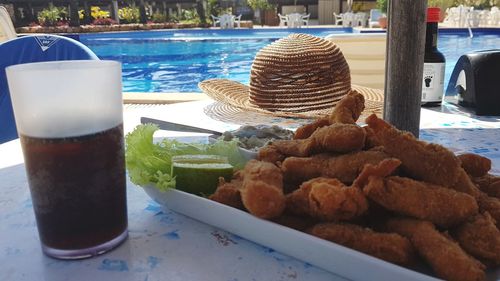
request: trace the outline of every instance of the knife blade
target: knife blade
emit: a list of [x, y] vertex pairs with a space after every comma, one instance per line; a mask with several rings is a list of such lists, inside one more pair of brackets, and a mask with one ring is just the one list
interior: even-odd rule
[[141, 119], [140, 120], [142, 124], [150, 123], [158, 125], [160, 129], [164, 130], [182, 132], [189, 132], [204, 133], [211, 134], [217, 136], [221, 136], [222, 132], [215, 131], [207, 129], [191, 126], [175, 123], [157, 119], [145, 117], [141, 117]]

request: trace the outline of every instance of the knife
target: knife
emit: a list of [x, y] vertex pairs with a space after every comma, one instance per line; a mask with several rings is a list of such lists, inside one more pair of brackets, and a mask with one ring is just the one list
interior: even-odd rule
[[207, 129], [191, 126], [175, 123], [162, 120], [145, 117], [141, 117], [140, 121], [141, 121], [142, 124], [150, 123], [158, 125], [160, 129], [164, 130], [182, 132], [189, 132], [204, 133], [211, 134], [217, 136], [221, 136], [222, 132], [215, 131]]

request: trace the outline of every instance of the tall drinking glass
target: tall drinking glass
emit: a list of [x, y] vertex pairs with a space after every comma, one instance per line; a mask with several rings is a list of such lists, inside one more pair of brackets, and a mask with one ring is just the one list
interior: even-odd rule
[[34, 63], [17, 65], [6, 68], [6, 72], [13, 106], [17, 129], [20, 137], [39, 235], [44, 253], [50, 256], [63, 259], [75, 259], [89, 257], [103, 253], [119, 245], [127, 236], [126, 180], [125, 175], [123, 129], [123, 115], [121, 85], [121, 65], [116, 61], [80, 60]]

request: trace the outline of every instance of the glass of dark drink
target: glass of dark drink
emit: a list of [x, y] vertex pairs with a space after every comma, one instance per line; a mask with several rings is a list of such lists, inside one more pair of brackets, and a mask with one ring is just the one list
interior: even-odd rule
[[123, 131], [123, 114], [121, 84], [121, 65], [116, 61], [80, 60], [34, 63], [17, 65], [6, 68], [7, 76], [17, 127], [23, 150], [27, 175], [43, 252], [49, 256], [64, 259], [75, 259], [91, 257], [109, 251], [125, 240], [127, 236], [126, 188]]

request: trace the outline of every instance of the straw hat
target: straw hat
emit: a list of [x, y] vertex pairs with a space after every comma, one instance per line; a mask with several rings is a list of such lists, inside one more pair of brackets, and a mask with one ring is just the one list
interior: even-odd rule
[[215, 100], [226, 104], [227, 114], [233, 114], [237, 111], [251, 111], [283, 117], [316, 118], [330, 114], [338, 101], [352, 89], [356, 90], [365, 96], [365, 114], [382, 112], [383, 100], [383, 93], [377, 90], [359, 86], [351, 85], [351, 81], [349, 67], [339, 47], [331, 41], [305, 34], [291, 34], [264, 47], [256, 55], [251, 68], [250, 81], [249, 86], [227, 79], [211, 79], [200, 82], [199, 86], [202, 91]]

